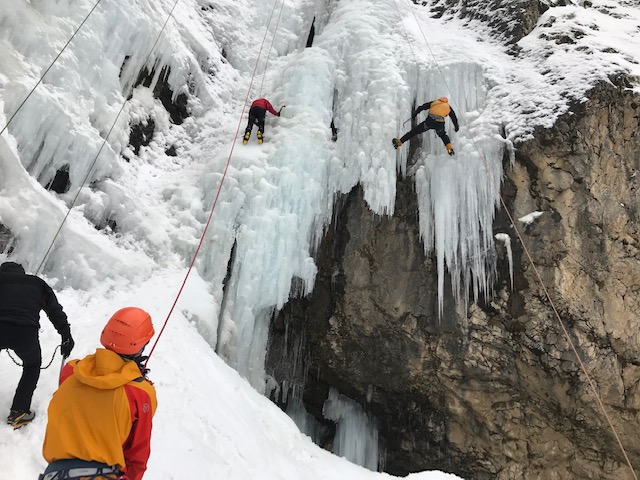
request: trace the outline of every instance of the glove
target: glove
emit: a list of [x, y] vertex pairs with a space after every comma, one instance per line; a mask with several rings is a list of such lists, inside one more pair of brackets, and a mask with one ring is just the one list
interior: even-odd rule
[[459, 131], [459, 127], [457, 124], [454, 128], [454, 131], [457, 132]]
[[61, 334], [62, 339], [61, 350], [62, 358], [68, 358], [75, 345], [74, 341], [69, 330]]

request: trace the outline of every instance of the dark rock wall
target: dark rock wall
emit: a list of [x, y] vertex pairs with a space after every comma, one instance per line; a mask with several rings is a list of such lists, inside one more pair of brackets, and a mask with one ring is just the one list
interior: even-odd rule
[[[318, 253], [319, 274], [315, 290], [306, 298], [290, 301], [273, 324], [267, 370], [280, 382], [297, 385], [309, 411], [319, 416], [329, 385], [358, 401], [378, 421], [387, 449], [386, 471], [400, 475], [433, 468], [454, 472], [468, 479], [628, 479], [633, 478], [573, 352], [504, 211], [497, 212], [495, 231], [511, 234], [514, 257], [514, 291], [510, 290], [505, 248], [497, 244], [499, 277], [491, 301], [484, 305], [471, 304], [466, 312], [446, 297], [444, 318], [437, 317], [436, 269], [432, 258], [425, 258], [419, 237], [415, 196], [410, 178], [398, 185], [397, 211], [393, 218], [375, 216], [367, 209], [360, 190], [356, 188], [337, 208], [338, 213]], [[589, 92], [590, 101], [576, 106], [551, 129], [538, 131], [535, 139], [517, 146], [515, 166], [507, 165], [502, 195], [515, 219], [536, 210], [545, 212], [528, 227], [517, 222], [523, 239], [634, 466], [640, 470], [640, 330], [637, 314], [640, 309], [640, 280], [638, 172], [640, 168], [640, 99], [626, 90], [623, 78], [614, 83], [601, 85]], [[293, 363], [291, 344], [298, 345]]]
[[538, 19], [549, 7], [564, 3], [553, 0], [433, 0], [429, 2], [419, 0], [412, 0], [417, 4], [421, 4], [431, 9], [435, 17], [458, 16], [465, 19], [477, 20], [487, 25], [492, 33], [503, 40], [508, 44], [513, 44], [531, 32], [535, 26]]

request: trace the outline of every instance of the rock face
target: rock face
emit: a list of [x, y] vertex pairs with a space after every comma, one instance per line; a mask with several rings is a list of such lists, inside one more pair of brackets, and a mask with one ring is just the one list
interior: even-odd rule
[[[508, 44], [513, 44], [531, 32], [541, 14], [545, 12], [551, 6], [564, 5], [566, 1], [560, 0], [434, 0], [428, 5], [436, 17], [452, 15], [474, 20], [478, 20], [487, 25], [494, 34], [502, 39]], [[420, 0], [412, 0], [417, 4], [427, 4]]]
[[[571, 347], [504, 211], [498, 212], [493, 230], [511, 235], [514, 261], [514, 288], [511, 292], [505, 246], [497, 243], [499, 276], [492, 299], [487, 305], [471, 304], [466, 312], [446, 297], [444, 318], [437, 319], [436, 268], [431, 258], [426, 258], [419, 238], [415, 195], [409, 178], [398, 185], [397, 211], [393, 218], [372, 216], [357, 188], [345, 199], [318, 253], [319, 275], [314, 293], [288, 303], [273, 323], [267, 369], [277, 381], [298, 387], [308, 410], [319, 418], [329, 385], [360, 403], [378, 422], [387, 452], [385, 471], [398, 475], [428, 469], [451, 471], [467, 479], [632, 479], [631, 471]], [[528, 227], [516, 222], [523, 241], [634, 467], [640, 472], [640, 378], [640, 280], [638, 172], [640, 168], [640, 99], [624, 89], [624, 78], [616, 84], [599, 85], [590, 92], [588, 102], [576, 106], [551, 129], [538, 131], [534, 139], [518, 146], [515, 165], [504, 165], [507, 173], [502, 194], [515, 219], [535, 210], [545, 212]]]

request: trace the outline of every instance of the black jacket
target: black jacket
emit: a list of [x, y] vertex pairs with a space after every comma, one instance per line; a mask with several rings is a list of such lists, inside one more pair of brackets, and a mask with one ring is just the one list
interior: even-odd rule
[[56, 329], [61, 335], [70, 333], [70, 329], [67, 318], [52, 289], [45, 281], [36, 276], [26, 274], [22, 266], [13, 262], [5, 262], [0, 267], [0, 323], [8, 323], [39, 328], [39, 313], [43, 309]]

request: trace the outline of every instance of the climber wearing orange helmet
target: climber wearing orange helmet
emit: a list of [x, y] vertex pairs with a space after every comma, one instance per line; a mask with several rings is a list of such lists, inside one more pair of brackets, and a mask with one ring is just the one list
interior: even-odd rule
[[446, 97], [442, 97], [438, 99], [424, 104], [417, 108], [412, 117], [412, 121], [416, 117], [418, 113], [424, 110], [428, 110], [428, 114], [426, 120], [418, 125], [399, 139], [394, 137], [391, 142], [396, 150], [404, 143], [411, 138], [430, 129], [434, 129], [436, 133], [444, 143], [449, 155], [454, 155], [454, 150], [449, 138], [445, 130], [445, 117], [449, 115], [453, 123], [455, 132], [458, 132], [459, 126], [456, 114], [450, 106]]
[[155, 389], [145, 376], [142, 352], [154, 334], [151, 318], [143, 309], [128, 307], [117, 311], [108, 321], [101, 334], [101, 343], [104, 347], [80, 360], [72, 360], [65, 365], [60, 376], [60, 386], [53, 396], [48, 409], [48, 420], [43, 447], [43, 455], [49, 464], [40, 480], [88, 478], [139, 480], [143, 477], [150, 452], [150, 441], [153, 417], [157, 404]]

